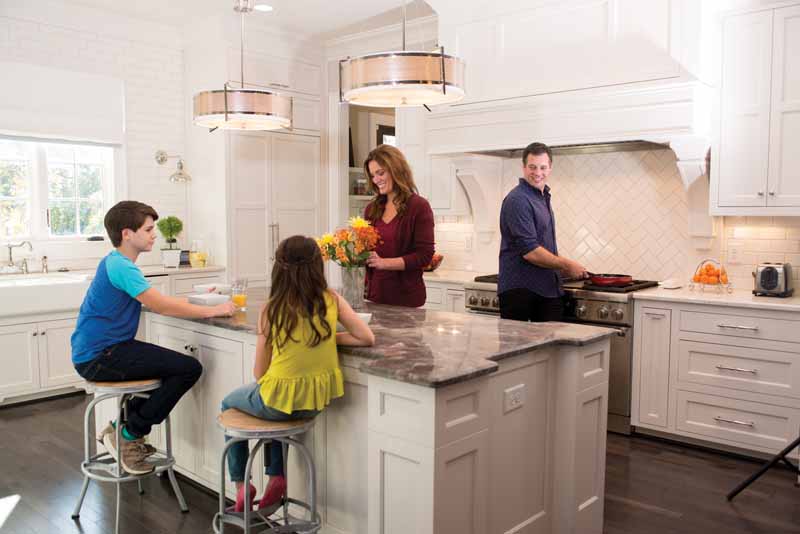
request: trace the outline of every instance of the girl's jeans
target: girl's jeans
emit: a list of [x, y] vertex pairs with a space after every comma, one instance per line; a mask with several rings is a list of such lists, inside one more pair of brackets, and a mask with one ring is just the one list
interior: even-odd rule
[[[321, 412], [314, 410], [298, 410], [287, 414], [264, 404], [260, 395], [260, 386], [257, 382], [238, 388], [230, 393], [222, 400], [221, 411], [234, 408], [258, 418], [270, 421], [289, 421], [303, 419], [312, 419]], [[234, 483], [244, 481], [245, 469], [249, 454], [248, 441], [241, 441], [233, 445], [228, 453], [228, 465], [231, 479]], [[280, 442], [274, 441], [265, 445], [265, 474], [272, 476], [284, 476], [282, 446]], [[232, 438], [226, 437], [226, 441]]]

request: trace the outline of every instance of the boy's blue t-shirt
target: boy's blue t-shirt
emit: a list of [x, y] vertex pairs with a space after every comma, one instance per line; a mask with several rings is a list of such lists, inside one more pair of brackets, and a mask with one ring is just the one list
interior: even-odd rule
[[109, 346], [133, 339], [137, 332], [142, 304], [134, 298], [151, 287], [139, 268], [128, 258], [115, 249], [99, 262], [95, 276], [80, 308], [76, 329], [71, 338], [73, 364], [85, 363], [93, 359]]

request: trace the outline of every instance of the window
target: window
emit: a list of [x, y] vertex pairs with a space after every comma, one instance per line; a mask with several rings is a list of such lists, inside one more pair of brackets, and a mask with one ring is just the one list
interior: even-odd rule
[[39, 240], [90, 236], [104, 233], [103, 218], [112, 200], [114, 159], [114, 150], [112, 146], [67, 143], [63, 142], [41, 142], [12, 138], [0, 138], [0, 240], [27, 238]]

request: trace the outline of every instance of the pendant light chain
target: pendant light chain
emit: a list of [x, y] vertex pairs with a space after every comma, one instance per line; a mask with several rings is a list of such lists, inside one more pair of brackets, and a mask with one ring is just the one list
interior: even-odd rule
[[406, 0], [403, 0], [402, 5], [402, 50], [406, 52]]

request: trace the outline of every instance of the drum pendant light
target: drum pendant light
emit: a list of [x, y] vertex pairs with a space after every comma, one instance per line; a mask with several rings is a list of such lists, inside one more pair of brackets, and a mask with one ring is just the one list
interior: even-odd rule
[[464, 98], [465, 63], [460, 59], [453, 56], [445, 55], [443, 46], [435, 51], [406, 51], [406, 8], [404, 0], [402, 8], [403, 17], [402, 32], [402, 50], [370, 54], [343, 60], [339, 62], [340, 86], [340, 100], [356, 105], [371, 107], [392, 107], [425, 106], [456, 102]]
[[218, 128], [233, 130], [271, 130], [291, 127], [292, 107], [292, 99], [269, 91], [245, 87], [243, 70], [244, 40], [244, 15], [254, 10], [254, 0], [234, 0], [234, 10], [241, 14], [241, 34], [240, 59], [241, 77], [239, 87], [232, 87], [230, 82], [226, 82], [221, 90], [204, 91], [195, 95], [193, 101], [193, 121], [195, 125], [208, 128], [212, 131]]

